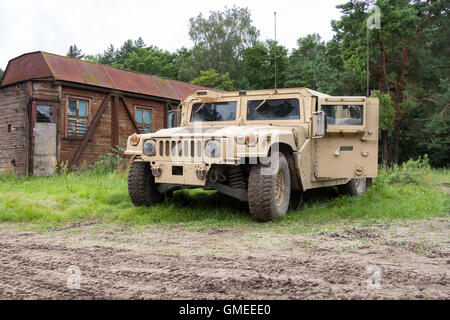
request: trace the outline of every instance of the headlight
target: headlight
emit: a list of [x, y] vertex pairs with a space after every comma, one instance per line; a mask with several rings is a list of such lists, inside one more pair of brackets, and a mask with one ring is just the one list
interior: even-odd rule
[[217, 141], [212, 140], [207, 143], [205, 150], [206, 155], [211, 158], [215, 158], [219, 157], [221, 153], [220, 146], [219, 142]]
[[131, 145], [136, 146], [139, 144], [140, 140], [139, 136], [137, 134], [133, 134], [130, 138], [130, 141]]
[[155, 154], [156, 149], [155, 145], [155, 142], [151, 140], [149, 140], [144, 143], [144, 145], [143, 150], [145, 155], [150, 156], [156, 155]]
[[245, 136], [243, 135], [238, 135], [240, 136], [236, 136], [236, 143], [239, 145], [244, 145], [245, 143]]
[[258, 136], [253, 134], [250, 134], [246, 135], [241, 135], [236, 137], [236, 143], [239, 145], [243, 145], [245, 144], [249, 146], [249, 147], [253, 147], [257, 145], [258, 141]]

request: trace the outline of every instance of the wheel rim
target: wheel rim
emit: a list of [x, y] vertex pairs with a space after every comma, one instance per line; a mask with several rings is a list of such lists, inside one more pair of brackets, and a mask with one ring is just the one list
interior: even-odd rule
[[276, 192], [275, 196], [276, 204], [277, 206], [281, 206], [283, 204], [285, 196], [285, 179], [282, 171], [280, 169], [278, 173], [277, 172], [276, 183], [276, 189], [275, 187]]

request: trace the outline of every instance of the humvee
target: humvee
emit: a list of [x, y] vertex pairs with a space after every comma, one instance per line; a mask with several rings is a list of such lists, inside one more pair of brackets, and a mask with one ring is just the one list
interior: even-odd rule
[[198, 91], [181, 103], [177, 115], [179, 126], [148, 134], [135, 134], [129, 137], [125, 154], [133, 156], [128, 178], [129, 197], [135, 206], [152, 206], [162, 201], [166, 194], [178, 189], [200, 188], [214, 190], [248, 203], [252, 219], [263, 222], [284, 216], [288, 210], [291, 192], [301, 192], [316, 188], [335, 186], [343, 193], [356, 196], [361, 195], [377, 174], [379, 100], [374, 98], [346, 96], [331, 96], [305, 88], [242, 91], [238, 92]]

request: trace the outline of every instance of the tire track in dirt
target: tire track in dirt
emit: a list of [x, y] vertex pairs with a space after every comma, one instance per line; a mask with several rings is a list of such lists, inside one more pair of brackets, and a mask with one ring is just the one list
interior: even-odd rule
[[[59, 230], [48, 232], [21, 232], [12, 225], [0, 228], [0, 299], [386, 299], [399, 298], [403, 299], [450, 298], [449, 286], [450, 282], [448, 260], [448, 219], [440, 225], [441, 245], [429, 249], [433, 256], [418, 255], [407, 245], [401, 245], [384, 230], [357, 228], [318, 234], [285, 235], [272, 233], [226, 229], [219, 232], [194, 232], [161, 228], [150, 230], [122, 227], [81, 226], [74, 232]], [[366, 283], [369, 276], [365, 268], [371, 264], [381, 266], [381, 289], [368, 289]], [[81, 271], [80, 290], [70, 290], [67, 286], [67, 267], [77, 265]], [[422, 236], [430, 234], [419, 225]], [[417, 238], [406, 238], [413, 243]], [[210, 246], [215, 249], [204, 252]]]

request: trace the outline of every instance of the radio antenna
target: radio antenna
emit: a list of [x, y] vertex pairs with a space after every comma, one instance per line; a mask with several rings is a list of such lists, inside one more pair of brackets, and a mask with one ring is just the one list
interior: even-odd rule
[[370, 91], [370, 42], [369, 33], [370, 29], [369, 28], [365, 28], [367, 29], [367, 97], [369, 97]]
[[275, 91], [277, 88], [277, 51], [276, 53], [277, 47], [277, 20], [276, 22], [277, 15], [276, 17], [277, 13], [275, 11], [274, 14], [274, 20], [275, 38], [275, 46], [274, 50], [275, 58]]

